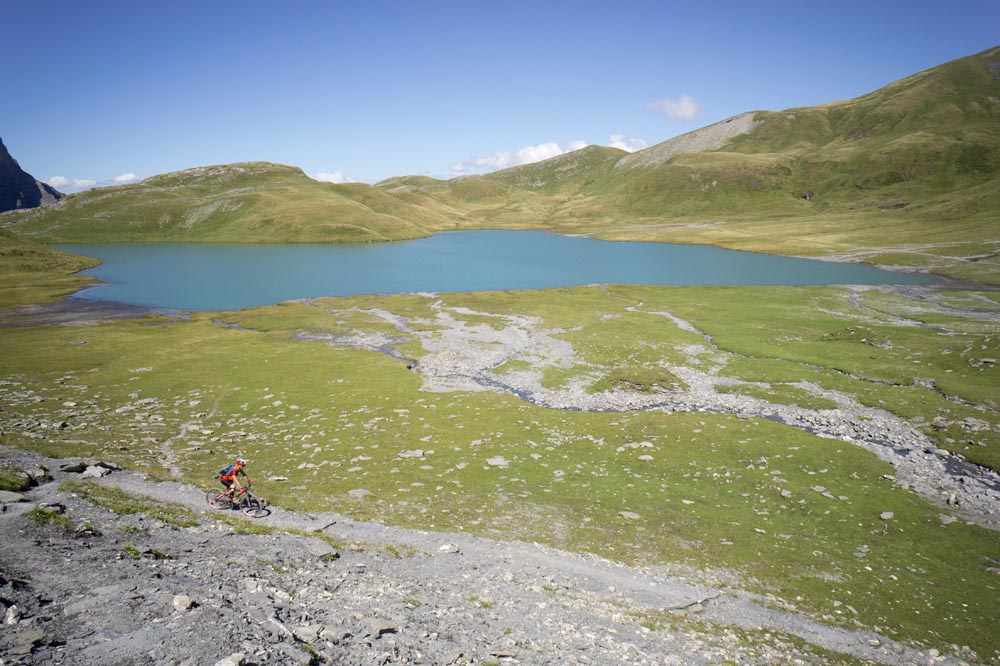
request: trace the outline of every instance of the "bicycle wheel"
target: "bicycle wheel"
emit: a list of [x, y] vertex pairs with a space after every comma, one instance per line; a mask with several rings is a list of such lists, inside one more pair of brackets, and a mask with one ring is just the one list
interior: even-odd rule
[[206, 501], [211, 507], [219, 509], [227, 508], [231, 506], [231, 501], [227, 498], [223, 492], [215, 490], [210, 490], [206, 492]]
[[266, 515], [269, 513], [266, 507], [266, 502], [260, 498], [249, 495], [247, 495], [240, 501], [240, 510], [246, 515], [253, 517], [258, 517]]

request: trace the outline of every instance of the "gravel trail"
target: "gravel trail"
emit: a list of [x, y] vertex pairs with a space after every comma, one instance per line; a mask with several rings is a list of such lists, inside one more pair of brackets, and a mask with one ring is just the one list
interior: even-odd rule
[[[142, 514], [116, 515], [60, 488], [58, 482], [81, 474], [59, 469], [77, 461], [48, 459], [14, 449], [5, 453], [24, 467], [45, 465], [55, 477], [6, 506], [0, 517], [0, 601], [7, 621], [0, 633], [3, 664], [505, 664], [701, 664], [830, 663], [838, 654], [885, 664], [961, 664], [966, 662], [931, 650], [919, 651], [873, 633], [832, 627], [739, 590], [733, 577], [723, 572], [697, 572], [665, 567], [639, 568], [523, 542], [501, 543], [468, 535], [415, 531], [353, 521], [335, 514], [301, 515], [276, 508], [269, 517], [217, 523], [220, 513], [206, 507], [203, 490], [174, 482], [152, 483], [137, 473], [117, 469], [95, 480], [103, 485], [184, 506], [197, 514], [197, 525], [178, 527]], [[60, 509], [72, 526], [33, 526], [24, 514], [49, 507]], [[243, 524], [273, 528], [270, 534], [241, 534], [233, 527]]]

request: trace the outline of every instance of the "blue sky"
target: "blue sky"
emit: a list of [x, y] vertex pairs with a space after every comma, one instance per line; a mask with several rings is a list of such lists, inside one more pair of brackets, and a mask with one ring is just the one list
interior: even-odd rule
[[518, 2], [349, 2], [265, 1], [81, 2], [0, 0], [0, 59], [7, 75], [0, 104], [0, 137], [25, 170], [67, 192], [203, 165], [259, 160], [295, 165], [319, 179], [373, 182], [395, 175], [422, 174], [443, 178], [512, 166], [592, 143], [637, 149], [745, 111], [819, 104], [856, 96], [918, 71], [1000, 44], [1000, 2], [845, 1], [819, 4], [767, 2]]

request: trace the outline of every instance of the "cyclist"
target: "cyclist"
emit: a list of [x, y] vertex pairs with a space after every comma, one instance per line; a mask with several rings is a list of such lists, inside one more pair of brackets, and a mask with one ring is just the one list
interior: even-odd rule
[[240, 457], [235, 463], [224, 468], [221, 471], [220, 481], [226, 488], [225, 494], [231, 499], [237, 491], [241, 490], [245, 487], [238, 478], [241, 474], [245, 478], [248, 484], [252, 483], [245, 471], [246, 461]]

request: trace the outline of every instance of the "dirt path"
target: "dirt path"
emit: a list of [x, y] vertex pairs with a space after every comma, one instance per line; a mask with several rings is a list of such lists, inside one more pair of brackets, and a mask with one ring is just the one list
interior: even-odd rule
[[[500, 543], [463, 534], [438, 534], [352, 521], [335, 514], [301, 515], [279, 509], [252, 525], [316, 533], [351, 545], [334, 550], [326, 540], [279, 531], [260, 535], [238, 534], [205, 505], [203, 490], [177, 483], [150, 483], [139, 473], [117, 471], [98, 480], [102, 485], [184, 506], [200, 516], [198, 525], [178, 527], [138, 514], [120, 516], [94, 506], [51, 483], [40, 486], [0, 515], [0, 592], [5, 605], [16, 604], [19, 619], [0, 634], [0, 652], [7, 648], [11, 664], [61, 663], [66, 664], [211, 664], [237, 651], [247, 664], [309, 663], [370, 664], [394, 663], [623, 664], [801, 663], [838, 663], [845, 655], [884, 664], [963, 663], [933, 651], [919, 651], [870, 632], [831, 627], [741, 591], [732, 575], [661, 568], [632, 568], [596, 557], [562, 552], [531, 543]], [[61, 505], [76, 529], [30, 526], [24, 512], [45, 503]], [[64, 463], [17, 451], [22, 465], [44, 464], [57, 471]], [[56, 482], [78, 475], [56, 471]]]

